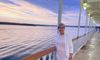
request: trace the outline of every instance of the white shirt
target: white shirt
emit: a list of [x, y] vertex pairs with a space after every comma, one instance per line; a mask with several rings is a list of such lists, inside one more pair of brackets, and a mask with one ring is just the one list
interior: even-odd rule
[[60, 35], [59, 32], [57, 36], [56, 43], [57, 52], [56, 55], [57, 53], [56, 57], [57, 55], [57, 60], [68, 60], [69, 56], [69, 53], [73, 53], [73, 48], [72, 39], [71, 41], [70, 37], [67, 37], [69, 36], [65, 33], [64, 35]]

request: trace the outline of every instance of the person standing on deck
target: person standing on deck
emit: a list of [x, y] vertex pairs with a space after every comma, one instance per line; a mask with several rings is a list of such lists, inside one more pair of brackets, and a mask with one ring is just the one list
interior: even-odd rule
[[68, 38], [68, 34], [67, 36], [65, 30], [65, 25], [62, 23], [61, 22], [58, 28], [57, 36], [56, 43], [56, 52], [57, 50], [56, 54], [57, 60], [72, 60], [73, 50], [72, 38], [71, 40], [69, 36]]

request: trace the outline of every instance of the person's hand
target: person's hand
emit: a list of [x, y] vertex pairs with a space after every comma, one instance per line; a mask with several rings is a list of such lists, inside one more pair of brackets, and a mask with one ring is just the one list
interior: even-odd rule
[[72, 60], [72, 57], [73, 53], [69, 53], [69, 60]]

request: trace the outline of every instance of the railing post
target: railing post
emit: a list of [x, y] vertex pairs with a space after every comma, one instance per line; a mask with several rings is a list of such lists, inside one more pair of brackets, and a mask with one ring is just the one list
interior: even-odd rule
[[80, 27], [81, 15], [81, 10], [82, 12], [81, 5], [81, 0], [80, 1], [80, 5], [79, 16], [78, 25], [77, 36], [78, 37], [79, 37], [79, 33]]
[[64, 0], [59, 0], [59, 4], [58, 15], [58, 27], [61, 22], [62, 18], [62, 1]]
[[85, 34], [87, 34], [87, 30], [88, 20], [88, 15], [86, 10], [85, 9], [86, 13], [86, 17], [85, 28]]

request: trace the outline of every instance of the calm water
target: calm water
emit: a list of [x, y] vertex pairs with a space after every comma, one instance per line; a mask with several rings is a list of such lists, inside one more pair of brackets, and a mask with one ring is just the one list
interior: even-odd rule
[[[41, 51], [50, 47], [54, 46], [54, 42], [56, 35], [57, 28], [55, 27], [44, 27], [36, 26], [38, 27], [32, 26], [12, 26], [8, 25], [10, 26], [4, 25], [0, 25], [0, 58], [1, 58], [13, 55], [22, 56], [26, 54], [26, 55], [31, 54], [33, 54], [39, 51]], [[66, 28], [66, 33], [67, 31], [68, 35], [70, 35], [72, 39], [76, 37], [77, 37], [77, 28]], [[80, 35], [84, 34], [85, 30], [86, 29], [81, 28], [80, 33]]]

